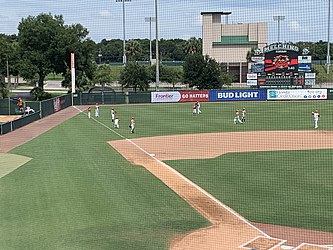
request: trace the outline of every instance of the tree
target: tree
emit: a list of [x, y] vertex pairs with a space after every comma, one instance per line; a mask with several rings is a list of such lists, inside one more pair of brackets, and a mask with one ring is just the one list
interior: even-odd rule
[[97, 44], [95, 53], [96, 59], [95, 61], [98, 61], [98, 55], [101, 51], [102, 56], [101, 61], [102, 59], [102, 63], [108, 63], [108, 64], [112, 62], [122, 62], [123, 52], [123, 41], [119, 39], [108, 40], [104, 39], [99, 43]]
[[136, 62], [130, 61], [125, 67], [123, 71], [121, 72], [120, 79], [119, 83], [121, 84], [122, 88], [133, 88], [135, 92], [136, 92], [138, 88], [140, 91], [147, 91], [147, 90], [149, 86], [149, 74], [147, 69], [145, 65], [140, 65]]
[[111, 83], [113, 79], [112, 71], [110, 66], [105, 64], [101, 64], [103, 65], [98, 66], [94, 74], [93, 81], [96, 85], [96, 83], [101, 85], [104, 86], [108, 83]]
[[[4, 79], [8, 72], [10, 76], [11, 75], [18, 75], [18, 72], [17, 67], [19, 60], [18, 53], [18, 49], [17, 36], [15, 35], [8, 35], [0, 34], [0, 77], [4, 83]], [[8, 79], [9, 83], [10, 79]]]
[[208, 56], [203, 56], [199, 54], [190, 54], [186, 56], [183, 68], [184, 70], [184, 82], [189, 84], [191, 87], [195, 87], [199, 89], [217, 89], [222, 87], [222, 85], [227, 84], [232, 80], [232, 76], [225, 71], [223, 64], [219, 63], [214, 59], [213, 59]]
[[63, 40], [66, 36], [64, 33], [64, 22], [62, 16], [56, 16], [54, 17], [49, 14], [41, 14], [36, 17], [31, 16], [21, 21], [18, 27], [19, 32], [18, 35], [18, 39], [21, 51], [22, 64], [21, 65], [21, 75], [27, 79], [32, 79], [36, 73], [38, 76], [38, 87], [43, 90], [44, 80], [46, 75], [54, 71], [54, 66], [61, 63], [58, 60], [58, 53], [61, 48], [56, 45]]
[[183, 66], [184, 76], [184, 82], [189, 84], [191, 87], [200, 85], [201, 83], [201, 76], [203, 72], [203, 68], [205, 67], [205, 63], [204, 56], [203, 56], [199, 54], [190, 54], [185, 57], [185, 61]]
[[202, 52], [202, 40], [194, 37], [193, 37], [186, 41], [186, 42], [184, 46], [184, 50], [186, 54], [201, 54]]
[[[64, 21], [62, 16], [47, 14], [43, 13], [35, 17], [30, 16], [20, 22], [18, 28], [18, 41], [20, 48], [21, 61], [20, 66], [20, 73], [25, 79], [29, 80], [33, 79], [37, 74], [38, 78], [38, 87], [43, 90], [45, 77], [50, 73], [62, 73], [65, 77], [64, 86], [68, 86], [69, 80], [68, 74], [70, 65], [70, 53], [75, 51], [76, 57], [76, 69], [83, 72], [77, 76], [85, 76], [91, 81], [94, 69], [93, 61], [93, 54], [95, 50], [95, 43], [85, 37], [88, 35], [88, 30], [80, 24], [68, 25], [64, 25]], [[87, 80], [78, 78], [77, 83], [84, 82]]]
[[126, 43], [126, 53], [128, 56], [129, 61], [137, 61], [142, 52], [142, 49], [140, 43], [136, 40], [130, 40], [130, 41]]
[[210, 58], [206, 55], [204, 59], [205, 63], [205, 67], [203, 69], [200, 79], [200, 83], [197, 87], [200, 89], [218, 89], [222, 87], [222, 83], [221, 78], [222, 75], [221, 64], [219, 63], [214, 59]]
[[5, 83], [1, 77], [0, 80], [0, 98], [4, 98], [8, 97], [9, 91]]
[[[173, 85], [173, 89], [175, 88], [175, 84], [181, 82], [183, 82], [183, 72], [182, 68], [178, 66], [174, 67], [172, 66], [168, 66], [160, 65], [160, 69], [159, 67], [160, 73], [160, 81], [170, 83]], [[155, 65], [154, 65], [150, 67], [151, 74], [151, 78], [150, 78], [152, 82], [156, 82], [156, 69]]]

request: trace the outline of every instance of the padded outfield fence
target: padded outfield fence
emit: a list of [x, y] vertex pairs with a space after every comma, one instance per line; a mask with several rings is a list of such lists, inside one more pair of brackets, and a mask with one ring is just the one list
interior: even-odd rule
[[12, 121], [7, 122], [0, 125], [0, 135], [13, 131], [30, 123], [59, 111], [73, 105], [72, 102], [71, 94], [65, 95], [46, 100], [40, 102], [34, 101], [28, 101], [24, 102], [24, 107], [29, 106], [35, 111], [34, 113], [27, 115], [24, 114], [24, 112], [18, 110], [17, 101], [18, 100], [10, 98], [0, 99], [0, 115], [20, 115], [21, 117]]
[[106, 92], [104, 93], [78, 93], [74, 94], [73, 99], [74, 105], [92, 105], [96, 103], [103, 104], [125, 104], [146, 103], [150, 103], [151, 101], [151, 92]]
[[[32, 122], [52, 114], [68, 107], [73, 105], [94, 105], [97, 103], [102, 105], [119, 104], [153, 103], [164, 102], [182, 102], [205, 101], [209, 102], [224, 101], [243, 101], [290, 100], [302, 100], [304, 94], [304, 99], [309, 101], [314, 99], [321, 100], [333, 100], [333, 89], [326, 89], [290, 90], [284, 90], [261, 89], [257, 90], [235, 90], [189, 91], [145, 92], [116, 92], [94, 93], [77, 93], [73, 95], [69, 94], [38, 102], [26, 101], [25, 106], [29, 105], [36, 113], [29, 115], [24, 115], [18, 112], [17, 104], [17, 100], [9, 98], [4, 99], [0, 99], [0, 115], [22, 115], [22, 117], [6, 123], [0, 124], [0, 135], [10, 132], [18, 128], [26, 125]], [[299, 92], [298, 98], [288, 98], [295, 92]], [[313, 92], [317, 94], [310, 94]]]

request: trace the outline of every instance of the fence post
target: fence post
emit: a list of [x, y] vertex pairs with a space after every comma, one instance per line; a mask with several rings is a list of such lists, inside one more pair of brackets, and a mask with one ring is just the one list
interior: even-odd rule
[[40, 106], [40, 118], [42, 118], [42, 103], [41, 105], [42, 101], [39, 102]]
[[125, 92], [125, 103], [128, 104], [129, 104], [129, 92]]
[[11, 106], [10, 97], [8, 97], [8, 102], [9, 100], [8, 105], [8, 115], [11, 115]]

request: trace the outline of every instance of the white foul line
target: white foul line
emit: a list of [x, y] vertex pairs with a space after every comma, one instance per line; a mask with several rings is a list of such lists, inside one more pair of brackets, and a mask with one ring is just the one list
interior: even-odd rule
[[[114, 130], [112, 129], [108, 126], [92, 117], [91, 119], [95, 121], [104, 127], [108, 129], [120, 137], [124, 139], [132, 144], [140, 150], [168, 169], [173, 172], [188, 183], [189, 184], [194, 187], [209, 198], [235, 216], [260, 233], [269, 238], [271, 238], [271, 237], [258, 228], [253, 225], [246, 220], [246, 219], [239, 215], [234, 211], [230, 208], [224, 204], [212, 195], [206, 191], [196, 184], [191, 181], [187, 178], [171, 167], [165, 163], [153, 156], [144, 149], [142, 148], [131, 140], [125, 137]], [[83, 111], [74, 106], [72, 106], [81, 112], [82, 113]]]

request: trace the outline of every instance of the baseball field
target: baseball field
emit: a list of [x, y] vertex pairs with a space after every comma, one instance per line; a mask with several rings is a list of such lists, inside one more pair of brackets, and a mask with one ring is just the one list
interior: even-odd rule
[[[35, 131], [39, 124], [48, 122], [47, 117], [17, 131], [28, 135], [32, 125], [35, 129], [33, 139], [4, 150], [4, 143], [0, 143], [0, 159], [10, 159], [13, 169], [0, 176], [0, 249], [227, 249], [234, 249], [259, 236], [287, 240], [288, 245], [295, 246], [304, 242], [315, 245], [325, 245], [325, 248], [301, 248], [306, 249], [330, 249], [333, 244], [333, 188], [332, 181], [333, 143], [332, 116], [333, 102], [328, 101], [288, 102], [243, 102], [201, 103], [202, 114], [192, 115], [192, 103], [102, 106], [98, 118], [87, 119], [86, 107], [67, 108], [78, 112], [73, 117], [52, 127], [38, 136]], [[246, 123], [234, 125], [233, 121], [235, 109], [247, 108]], [[114, 129], [111, 120], [110, 109], [114, 107], [120, 120], [120, 129]], [[311, 112], [318, 109], [320, 113], [319, 128], [315, 129]], [[0, 137], [1, 142], [15, 141], [15, 131]], [[135, 117], [136, 126], [135, 133], [130, 133], [129, 125], [131, 116]]]

